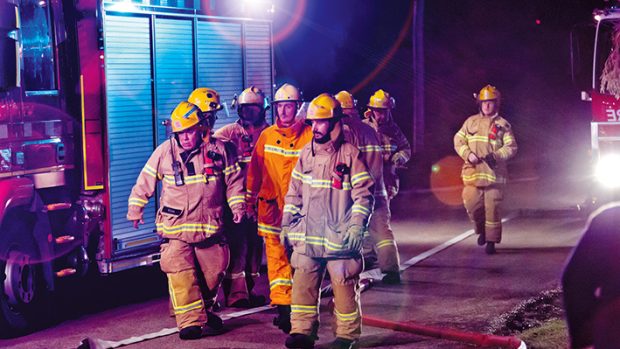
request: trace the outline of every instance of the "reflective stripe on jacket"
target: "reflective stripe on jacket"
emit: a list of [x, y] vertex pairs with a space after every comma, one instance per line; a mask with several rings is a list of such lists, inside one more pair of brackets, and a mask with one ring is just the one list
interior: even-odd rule
[[302, 148], [312, 139], [312, 129], [301, 121], [297, 121], [294, 125], [288, 128], [283, 128], [273, 125], [265, 129], [258, 138], [248, 169], [247, 178], [247, 202], [251, 205], [259, 204], [258, 211], [259, 234], [263, 236], [274, 235], [279, 235], [284, 199], [288, 189], [292, 171], [297, 161]]
[[[157, 181], [162, 180], [160, 204], [156, 216], [157, 233], [166, 238], [178, 239], [190, 243], [200, 242], [222, 231], [223, 217], [223, 206], [227, 201], [234, 213], [244, 214], [245, 210], [243, 179], [234, 149], [231, 144], [227, 144], [212, 137], [190, 153], [184, 163], [181, 157], [182, 149], [175, 139], [174, 144], [167, 140], [157, 147], [140, 173], [130, 195], [127, 219], [132, 220], [142, 219], [144, 207], [157, 188]], [[172, 163], [172, 155], [181, 165], [184, 184], [176, 187]], [[212, 173], [205, 171], [205, 158], [210, 154], [213, 159]]]
[[[511, 125], [503, 118], [497, 115], [489, 117], [479, 113], [469, 117], [454, 137], [454, 148], [458, 155], [465, 161], [461, 174], [464, 184], [481, 187], [507, 183], [507, 170], [506, 161], [513, 157], [517, 151], [517, 143]], [[482, 161], [477, 164], [471, 164], [467, 159], [472, 152]], [[488, 154], [493, 154], [496, 161], [495, 165], [483, 160]]]
[[312, 257], [353, 257], [358, 255], [359, 251], [348, 250], [343, 244], [343, 236], [350, 225], [366, 226], [373, 207], [374, 182], [357, 148], [341, 138], [322, 144], [310, 143], [303, 148], [298, 162], [293, 172], [290, 187], [286, 197], [282, 226], [289, 226], [288, 238], [297, 253]]

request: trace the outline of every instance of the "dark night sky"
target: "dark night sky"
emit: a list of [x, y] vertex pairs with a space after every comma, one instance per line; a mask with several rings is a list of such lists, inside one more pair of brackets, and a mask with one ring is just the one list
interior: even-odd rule
[[[487, 83], [497, 86], [503, 93], [502, 114], [514, 125], [520, 147], [520, 154], [514, 161], [517, 167], [522, 164], [537, 175], [547, 175], [559, 170], [573, 171], [575, 162], [586, 161], [589, 147], [589, 104], [579, 101], [579, 89], [571, 83], [569, 33], [577, 23], [591, 23], [592, 9], [606, 6], [605, 1], [549, 0], [461, 0], [425, 0], [424, 20], [425, 92], [425, 150], [418, 154], [415, 164], [417, 178], [426, 176], [431, 164], [444, 156], [453, 155], [452, 137], [467, 116], [478, 111], [471, 95]], [[383, 70], [357, 93], [356, 97], [364, 104], [375, 89], [384, 87], [397, 98], [396, 119], [411, 140], [413, 70], [411, 25], [405, 24], [411, 9], [411, 1], [335, 1], [309, 0], [302, 21], [294, 33], [277, 44], [275, 51], [277, 82], [294, 82], [302, 87], [308, 100], [322, 91], [335, 92], [355, 86], [375, 68], [394, 43], [401, 29], [407, 25], [408, 34], [396, 53]], [[274, 32], [286, 24], [288, 19], [285, 14], [274, 19]], [[413, 186], [425, 186], [425, 178], [411, 180]]]

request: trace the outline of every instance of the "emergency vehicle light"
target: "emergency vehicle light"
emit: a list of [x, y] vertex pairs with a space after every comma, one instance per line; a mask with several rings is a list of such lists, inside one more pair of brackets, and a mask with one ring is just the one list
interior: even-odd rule
[[611, 189], [614, 188], [620, 188], [620, 155], [616, 154], [610, 154], [605, 156], [601, 157], [596, 167], [595, 174], [596, 179], [604, 186]]

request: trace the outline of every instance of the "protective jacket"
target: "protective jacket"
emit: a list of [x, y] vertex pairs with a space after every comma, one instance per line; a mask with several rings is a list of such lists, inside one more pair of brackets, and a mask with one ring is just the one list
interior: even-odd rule
[[243, 121], [239, 120], [238, 121], [224, 126], [216, 131], [215, 131], [214, 136], [219, 139], [233, 143], [237, 150], [238, 161], [242, 168], [244, 176], [244, 178], [247, 171], [247, 166], [250, 162], [253, 149], [262, 131], [270, 125], [264, 122], [257, 126], [253, 125], [243, 125]]
[[[454, 149], [465, 162], [462, 169], [461, 175], [465, 185], [480, 187], [485, 187], [497, 184], [505, 184], [507, 179], [507, 170], [506, 161], [513, 157], [517, 151], [517, 144], [510, 124], [503, 118], [497, 114], [489, 117], [479, 113], [469, 117], [454, 137]], [[481, 161], [474, 165], [467, 160], [472, 151]]]
[[312, 139], [311, 127], [298, 120], [292, 127], [284, 128], [274, 125], [265, 129], [258, 138], [248, 170], [247, 179], [247, 200], [250, 205], [258, 204], [258, 220], [259, 224], [258, 231], [260, 236], [279, 236], [284, 198], [288, 190], [291, 174], [296, 163], [302, 148]]
[[408, 141], [403, 133], [395, 122], [390, 117], [390, 120], [380, 124], [371, 115], [363, 121], [371, 126], [377, 132], [382, 149], [383, 155], [383, 178], [388, 195], [390, 199], [395, 197], [399, 190], [399, 179], [396, 170], [397, 166], [393, 162], [394, 157], [398, 156], [403, 158], [403, 164], [409, 161], [411, 157], [411, 149]]
[[[157, 181], [162, 180], [160, 205], [156, 217], [157, 233], [165, 238], [178, 239], [188, 243], [200, 242], [222, 231], [223, 223], [223, 208], [226, 200], [233, 212], [244, 213], [245, 209], [243, 178], [237, 159], [236, 153], [231, 145], [211, 137], [207, 142], [203, 142], [196, 149], [184, 152], [176, 140], [167, 140], [157, 147], [142, 170], [130, 195], [127, 219], [138, 220], [142, 218], [144, 207], [157, 188]], [[176, 186], [172, 163], [173, 159], [181, 164], [182, 176], [184, 185]]]
[[379, 196], [383, 197], [387, 197], [387, 193], [383, 179], [383, 166], [382, 148], [376, 131], [371, 127], [360, 120], [353, 117], [344, 117], [342, 118], [345, 141], [357, 147], [360, 152], [362, 158], [366, 164], [369, 172], [372, 176], [375, 184], [375, 198]]
[[289, 226], [288, 238], [296, 252], [310, 257], [331, 258], [351, 258], [358, 257], [360, 251], [348, 250], [343, 244], [343, 236], [349, 226], [354, 225], [366, 227], [373, 205], [374, 182], [357, 148], [344, 140], [342, 134], [340, 136], [323, 144], [312, 142], [303, 148], [298, 162], [293, 172], [289, 190], [286, 196], [282, 226]]

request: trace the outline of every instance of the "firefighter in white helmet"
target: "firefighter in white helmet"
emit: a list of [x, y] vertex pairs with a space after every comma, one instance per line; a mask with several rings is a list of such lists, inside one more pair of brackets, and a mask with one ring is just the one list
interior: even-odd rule
[[294, 170], [285, 202], [282, 224], [282, 243], [292, 245], [291, 263], [295, 271], [292, 296], [291, 333], [285, 342], [286, 348], [312, 348], [318, 331], [320, 287], [327, 270], [329, 274], [334, 294], [335, 333], [337, 338], [329, 347], [336, 348], [351, 348], [361, 335], [361, 316], [359, 286], [359, 275], [363, 269], [362, 250], [363, 234], [372, 211], [374, 182], [357, 147], [345, 141], [342, 129], [342, 110], [337, 100], [325, 92], [314, 99], [308, 107], [307, 120], [312, 123], [313, 141], [304, 147]]
[[301, 103], [301, 96], [297, 88], [289, 84], [285, 84], [277, 90], [272, 104], [276, 115], [276, 123], [263, 131], [257, 140], [248, 169], [247, 180], [247, 202], [249, 211], [257, 214], [258, 226], [258, 233], [264, 238], [270, 291], [271, 304], [277, 307], [278, 315], [273, 322], [285, 333], [290, 332], [290, 312], [292, 281], [292, 271], [286, 251], [280, 243], [281, 222], [285, 196], [288, 188], [292, 172], [301, 150], [312, 138], [311, 128], [302, 121], [295, 118]]
[[[162, 237], [160, 268], [167, 274], [170, 295], [181, 339], [196, 339], [202, 336], [223, 333], [223, 324], [221, 319], [209, 311], [208, 305], [213, 303], [229, 262], [229, 250], [222, 233], [223, 206], [228, 202], [233, 212], [235, 221], [240, 222], [245, 212], [243, 179], [234, 148], [209, 136], [218, 106], [204, 115], [200, 108], [190, 102], [181, 102], [171, 114], [172, 137], [156, 148], [143, 168], [130, 194], [127, 218], [133, 222], [136, 228], [142, 223], [144, 207], [157, 189], [157, 182], [161, 180], [161, 195], [156, 220], [157, 234]], [[201, 291], [197, 277], [198, 272], [203, 273], [207, 289]]]
[[464, 185], [463, 194], [464, 205], [470, 218], [474, 223], [479, 245], [486, 245], [485, 250], [487, 254], [495, 254], [495, 244], [500, 242], [502, 230], [500, 208], [500, 204], [503, 198], [503, 190], [507, 177], [507, 169], [506, 162], [517, 153], [517, 145], [511, 125], [502, 117], [498, 114], [501, 100], [500, 92], [493, 86], [487, 85], [475, 96], [479, 107], [479, 112], [469, 117], [454, 137], [454, 147], [459, 156], [465, 161], [461, 174]]
[[364, 121], [372, 127], [378, 134], [382, 149], [383, 167], [383, 179], [387, 194], [376, 196], [375, 210], [371, 218], [369, 225], [370, 238], [374, 244], [374, 248], [377, 254], [379, 267], [385, 274], [383, 282], [389, 284], [400, 283], [399, 263], [400, 263], [397, 245], [390, 224], [390, 202], [397, 194], [399, 190], [399, 178], [396, 170], [404, 167], [411, 157], [411, 149], [408, 141], [399, 127], [393, 120], [392, 111], [395, 107], [395, 101], [388, 92], [379, 89], [370, 97]]
[[[266, 301], [265, 296], [252, 294], [252, 291], [258, 277], [262, 259], [263, 249], [263, 240], [257, 233], [257, 223], [255, 219], [244, 219], [239, 223], [233, 223], [227, 213], [225, 224], [231, 256], [231, 261], [223, 282], [224, 295], [227, 307], [248, 308], [264, 305]], [[247, 173], [247, 167], [251, 159], [252, 152], [261, 132], [269, 126], [265, 120], [268, 107], [264, 93], [258, 87], [252, 86], [247, 88], [237, 97], [233, 101], [232, 106], [237, 108], [239, 118], [236, 122], [228, 124], [214, 132], [214, 136], [218, 139], [232, 143], [236, 147], [239, 163], [241, 167], [245, 186], [245, 180]], [[200, 102], [203, 95], [194, 91]], [[196, 103], [200, 107], [202, 103]]]

